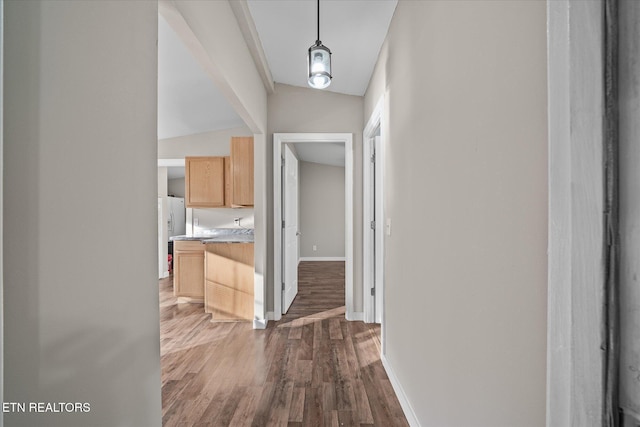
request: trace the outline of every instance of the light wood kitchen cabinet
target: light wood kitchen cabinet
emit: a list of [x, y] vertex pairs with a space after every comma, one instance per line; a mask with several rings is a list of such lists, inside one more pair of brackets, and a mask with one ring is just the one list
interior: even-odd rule
[[232, 207], [232, 189], [231, 166], [231, 160], [230, 156], [226, 156], [228, 157], [224, 157], [224, 179], [225, 185], [224, 192], [224, 207]]
[[223, 157], [185, 157], [185, 201], [186, 207], [193, 208], [202, 208], [221, 207], [225, 206], [225, 163]]
[[174, 292], [174, 296], [181, 298], [186, 302], [204, 302], [205, 246], [199, 241], [174, 241], [173, 266]]
[[231, 203], [233, 207], [254, 206], [254, 144], [253, 137], [232, 137], [231, 142], [231, 175], [232, 195]]
[[252, 320], [254, 315], [254, 243], [214, 243], [206, 245], [205, 258], [205, 311], [212, 314], [212, 320]]

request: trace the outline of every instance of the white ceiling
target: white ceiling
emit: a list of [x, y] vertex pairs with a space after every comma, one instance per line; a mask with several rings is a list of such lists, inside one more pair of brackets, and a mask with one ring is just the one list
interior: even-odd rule
[[[362, 96], [365, 92], [396, 6], [398, 0], [322, 0], [320, 4], [320, 40], [332, 51], [332, 83], [327, 90], [342, 93]], [[279, 83], [307, 87], [307, 75], [306, 60], [307, 50], [316, 40], [316, 22], [317, 3], [313, 0], [248, 0], [247, 2], [265, 53], [274, 80]]]
[[294, 145], [296, 153], [299, 160], [308, 162], [324, 164], [334, 166], [345, 167], [345, 147], [344, 143], [298, 143]]
[[[158, 31], [158, 139], [162, 139], [245, 126], [242, 120], [218, 90], [211, 79], [163, 17], [159, 14]], [[334, 80], [327, 90], [354, 95], [364, 95], [398, 0], [324, 0], [320, 2], [321, 18], [321, 41], [333, 51], [332, 60]], [[246, 0], [256, 27], [274, 80], [279, 83], [308, 87], [306, 81], [306, 50], [316, 41], [316, 0]], [[339, 144], [320, 144], [298, 144], [297, 149], [301, 160], [344, 167], [344, 147]], [[185, 176], [178, 167], [169, 170], [170, 178]]]
[[216, 88], [213, 82], [176, 34], [161, 15], [159, 15], [158, 26], [158, 139], [163, 139], [218, 130], [244, 126], [244, 123], [220, 92]]

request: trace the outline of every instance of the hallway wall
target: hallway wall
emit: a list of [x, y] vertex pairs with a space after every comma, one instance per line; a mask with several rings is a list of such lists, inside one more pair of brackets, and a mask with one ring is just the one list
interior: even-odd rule
[[[416, 420], [424, 426], [537, 427], [545, 425], [547, 233], [547, 106], [545, 2], [471, 1], [403, 1], [399, 2], [365, 98], [365, 121], [369, 117], [381, 95], [385, 94], [385, 213], [391, 221], [391, 235], [385, 237], [385, 332], [387, 365], [396, 377]], [[420, 212], [419, 226], [411, 215]]]
[[[300, 203], [300, 254], [302, 258], [314, 257], [345, 258], [345, 168], [343, 167], [300, 161], [299, 165]], [[312, 249], [315, 244], [316, 250]]]
[[[157, 235], [157, 73], [157, 2], [53, 1], [5, 1], [4, 114], [4, 273], [4, 398], [5, 402], [88, 402], [90, 412], [4, 413], [6, 426], [84, 427], [89, 426], [161, 426]], [[118, 199], [119, 210], [112, 205]]]
[[[357, 201], [362, 200], [362, 159], [363, 97], [335, 93], [307, 88], [296, 87], [282, 84], [276, 84], [274, 93], [268, 95], [268, 128], [266, 149], [269, 156], [273, 156], [273, 133], [324, 132], [353, 133], [354, 183], [354, 279], [353, 284], [354, 312], [363, 312], [362, 301], [362, 205]], [[268, 161], [267, 172], [267, 224], [273, 224], [273, 163]], [[270, 274], [267, 292], [268, 311], [273, 311], [273, 274]], [[270, 246], [268, 254], [268, 265], [273, 265], [273, 252]], [[271, 226], [268, 230], [268, 242], [273, 242], [273, 229]]]

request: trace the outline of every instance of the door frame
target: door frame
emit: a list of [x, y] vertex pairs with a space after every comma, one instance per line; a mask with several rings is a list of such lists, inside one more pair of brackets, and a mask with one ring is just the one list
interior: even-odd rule
[[[282, 188], [284, 191], [284, 196], [281, 200], [281, 210], [285, 215], [284, 222], [288, 223], [287, 209], [289, 206], [288, 198], [289, 194], [295, 194], [295, 206], [296, 214], [296, 233], [295, 237], [296, 241], [295, 261], [295, 284], [296, 290], [290, 305], [285, 308], [287, 291], [286, 287], [287, 273], [285, 270], [287, 255], [286, 246], [286, 227], [280, 227], [280, 237], [285, 240], [285, 244], [282, 247], [282, 260], [283, 288], [281, 294], [281, 299], [282, 303], [281, 310], [282, 314], [286, 313], [295, 299], [298, 291], [298, 282], [297, 273], [300, 260], [300, 219], [300, 161], [295, 151], [289, 143], [282, 146], [283, 152], [284, 164], [281, 168]], [[296, 177], [295, 181], [296, 191], [290, 191], [291, 189], [287, 184], [288, 180], [287, 178], [292, 158], [295, 159], [296, 167]], [[288, 159], [287, 155], [287, 150], [291, 155]], [[291, 224], [282, 224], [286, 226]]]
[[604, 176], [604, 83], [604, 0], [589, 2], [575, 2], [571, 0], [547, 1], [548, 119], [549, 134], [548, 147], [548, 288], [547, 321], [547, 404], [546, 423], [547, 427], [571, 425], [601, 425], [604, 419], [604, 393], [603, 332], [605, 259]]
[[[372, 296], [370, 290], [372, 286], [371, 282], [373, 278], [372, 272], [375, 267], [375, 276], [377, 288], [375, 297], [382, 298], [382, 310], [380, 323], [384, 326], [384, 223], [385, 219], [384, 212], [384, 138], [384, 125], [383, 121], [384, 105], [384, 94], [379, 99], [363, 131], [363, 290], [364, 322], [369, 323], [375, 323], [375, 306], [376, 298]], [[380, 179], [376, 179], [381, 185], [376, 186], [375, 200], [382, 205], [374, 207], [378, 215], [375, 232], [381, 245], [380, 249], [376, 247], [375, 257], [369, 249], [372, 245], [372, 236], [370, 232], [370, 225], [373, 220], [370, 209], [373, 200], [371, 176], [372, 170], [370, 139], [375, 138], [376, 129], [380, 129], [380, 145], [376, 149], [376, 173], [382, 174]]]
[[357, 320], [354, 315], [353, 285], [354, 281], [353, 273], [354, 257], [353, 219], [354, 205], [353, 176], [354, 169], [353, 154], [353, 135], [349, 133], [274, 133], [273, 138], [273, 227], [273, 269], [274, 273], [273, 292], [273, 320], [277, 321], [281, 319], [282, 314], [282, 237], [280, 232], [282, 221], [281, 203], [282, 199], [281, 161], [283, 145], [291, 143], [344, 143], [345, 147], [345, 307], [346, 305], [345, 316], [347, 320]]

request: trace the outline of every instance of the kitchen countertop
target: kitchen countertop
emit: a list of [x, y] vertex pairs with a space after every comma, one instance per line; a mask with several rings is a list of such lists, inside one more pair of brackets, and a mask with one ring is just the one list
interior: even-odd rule
[[200, 241], [204, 244], [217, 243], [254, 243], [254, 229], [237, 229], [221, 228], [219, 229], [213, 229], [206, 232], [192, 235], [179, 235], [170, 237], [170, 241]]
[[228, 243], [254, 243], [254, 234], [233, 234], [229, 235], [223, 235], [211, 238], [201, 240], [203, 244]]

